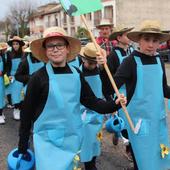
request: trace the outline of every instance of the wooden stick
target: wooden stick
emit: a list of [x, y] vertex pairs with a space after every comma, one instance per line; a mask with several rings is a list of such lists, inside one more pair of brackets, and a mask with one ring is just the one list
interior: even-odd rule
[[[105, 63], [104, 66], [106, 72], [109, 78], [113, 88], [117, 96], [120, 96], [120, 94], [115, 82], [108, 67], [107, 63]], [[100, 48], [97, 43], [94, 37], [87, 24], [86, 17], [85, 19], [84, 15], [81, 15], [81, 18], [85, 25], [87, 30], [88, 30], [89, 33], [93, 43], [94, 43], [95, 46], [98, 52], [100, 52]], [[133, 132], [135, 133], [135, 128], [133, 123], [131, 119], [127, 110], [126, 106], [121, 103], [122, 108], [127, 118], [129, 124]]]

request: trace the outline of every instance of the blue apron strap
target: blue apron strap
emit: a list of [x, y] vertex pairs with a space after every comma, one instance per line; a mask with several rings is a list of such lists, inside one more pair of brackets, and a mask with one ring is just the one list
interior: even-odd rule
[[142, 67], [143, 65], [141, 60], [140, 57], [134, 56], [134, 58], [136, 62], [137, 66], [137, 71], [138, 69], [137, 74], [138, 74], [137, 77], [137, 81], [139, 84], [138, 88], [136, 92], [136, 95], [141, 98], [143, 93], [143, 68]]
[[30, 63], [31, 61], [30, 54], [28, 54], [27, 57], [28, 62]]
[[120, 65], [122, 63], [123, 59], [123, 58], [120, 51], [119, 50], [115, 50], [116, 53], [119, 59]]
[[82, 63], [79, 68], [80, 71], [82, 71]]
[[[57, 98], [54, 100], [58, 101], [56, 102], [56, 106], [59, 108], [64, 106], [64, 103], [62, 95], [60, 92], [59, 87], [57, 81], [53, 81], [53, 78], [52, 81], [49, 80], [49, 87], [51, 82], [52, 83], [51, 85], [52, 91], [56, 93], [57, 94]], [[54, 71], [53, 70], [50, 62], [49, 61], [46, 65], [47, 74], [48, 74], [50, 80], [53, 76], [54, 74]], [[56, 95], [53, 96], [56, 97]], [[55, 82], [55, 86], [54, 84]]]

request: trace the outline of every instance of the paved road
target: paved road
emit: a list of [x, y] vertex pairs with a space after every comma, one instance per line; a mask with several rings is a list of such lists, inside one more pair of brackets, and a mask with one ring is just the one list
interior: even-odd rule
[[[99, 170], [122, 170], [126, 167], [131, 165], [131, 162], [127, 160], [127, 159], [124, 155], [124, 147], [121, 143], [117, 146], [113, 146], [111, 142], [111, 136], [107, 133], [105, 131], [102, 147], [102, 153], [98, 160], [97, 164], [99, 168]], [[17, 146], [18, 138], [18, 132], [19, 122], [13, 120], [12, 115], [12, 111], [11, 109], [7, 109], [5, 110], [6, 120], [6, 124], [2, 126], [0, 126], [0, 170], [6, 170], [6, 159], [7, 155], [9, 152], [10, 151]], [[167, 75], [169, 84], [170, 84], [170, 64], [166, 66]], [[169, 124], [170, 122], [170, 117], [169, 119]]]

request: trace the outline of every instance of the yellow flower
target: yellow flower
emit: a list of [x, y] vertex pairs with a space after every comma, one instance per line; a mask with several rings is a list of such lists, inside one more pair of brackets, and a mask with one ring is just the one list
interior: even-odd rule
[[74, 162], [79, 162], [80, 160], [80, 159], [79, 155], [75, 155], [74, 160]]
[[97, 139], [100, 141], [101, 141], [103, 137], [102, 132], [101, 130], [97, 135]]
[[81, 168], [74, 167], [73, 170], [81, 170]]
[[160, 144], [161, 150], [161, 154], [162, 158], [166, 158], [164, 157], [169, 154], [169, 148], [163, 144]]

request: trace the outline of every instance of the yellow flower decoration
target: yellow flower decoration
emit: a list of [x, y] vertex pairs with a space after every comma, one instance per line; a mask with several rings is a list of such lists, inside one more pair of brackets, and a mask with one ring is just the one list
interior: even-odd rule
[[98, 142], [99, 140], [100, 142], [103, 138], [103, 135], [101, 130], [97, 135]]
[[74, 167], [73, 170], [81, 170], [81, 168]]
[[7, 86], [11, 83], [10, 82], [9, 78], [5, 73], [4, 76], [4, 85]]
[[74, 162], [79, 162], [80, 160], [80, 159], [79, 155], [75, 155], [74, 160]]
[[76, 156], [75, 154], [73, 161], [74, 161], [74, 165], [73, 170], [81, 170], [81, 168], [79, 168], [79, 166], [80, 158], [78, 154]]
[[170, 150], [168, 147], [163, 144], [160, 144], [161, 150], [161, 154], [162, 158], [166, 158], [164, 157], [169, 154], [169, 150]]

